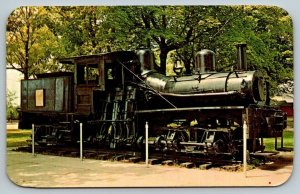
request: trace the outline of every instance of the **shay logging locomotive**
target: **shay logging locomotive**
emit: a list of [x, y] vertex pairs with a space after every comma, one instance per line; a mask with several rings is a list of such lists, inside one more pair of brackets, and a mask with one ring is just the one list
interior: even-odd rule
[[197, 53], [195, 57], [195, 67], [192, 75], [181, 75], [182, 69], [174, 66], [175, 76], [166, 76], [154, 70], [154, 55], [150, 50], [144, 49], [136, 51], [119, 51], [96, 55], [80, 56], [60, 59], [61, 63], [73, 66], [74, 72], [57, 72], [37, 75], [37, 79], [21, 80], [21, 104], [19, 128], [31, 128], [31, 124], [35, 124], [35, 141], [41, 145], [52, 145], [75, 144], [79, 142], [79, 123], [83, 123], [84, 145], [112, 149], [142, 150], [145, 145], [145, 123], [149, 122], [149, 146], [153, 151], [166, 153], [173, 152], [195, 156], [207, 156], [223, 155], [235, 157], [241, 155], [243, 143], [243, 129], [247, 131], [247, 150], [251, 153], [264, 150], [263, 138], [281, 137], [286, 125], [286, 113], [269, 106], [269, 95], [268, 86], [259, 71], [248, 71], [245, 52], [246, 44], [237, 44], [238, 62], [235, 70], [227, 72], [217, 72], [215, 65], [215, 55], [213, 51], [203, 50]]

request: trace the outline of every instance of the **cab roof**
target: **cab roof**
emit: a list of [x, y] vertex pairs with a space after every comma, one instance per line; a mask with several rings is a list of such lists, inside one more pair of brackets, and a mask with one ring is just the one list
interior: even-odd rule
[[76, 56], [65, 58], [60, 58], [57, 60], [61, 63], [66, 64], [73, 64], [71, 65], [80, 64], [95, 64], [99, 63], [100, 60], [104, 60], [121, 61], [126, 61], [138, 59], [136, 53], [133, 51], [114, 51], [116, 52], [103, 53], [99, 54], [89, 55]]

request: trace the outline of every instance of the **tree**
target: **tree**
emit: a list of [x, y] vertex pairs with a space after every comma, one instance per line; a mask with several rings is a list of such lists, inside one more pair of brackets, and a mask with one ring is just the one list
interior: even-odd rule
[[[240, 43], [248, 43], [248, 65], [250, 70], [261, 70], [265, 76], [269, 76], [273, 88], [277, 84], [293, 78], [293, 44], [292, 22], [286, 11], [277, 7], [263, 6], [124, 6], [102, 7], [23, 7], [14, 11], [9, 19], [7, 27], [7, 60], [9, 68], [14, 68], [24, 73], [25, 79], [36, 73], [61, 69], [53, 59], [65, 56], [71, 56], [91, 54], [121, 50], [133, 50], [143, 47], [151, 48], [158, 53], [161, 73], [166, 73], [166, 64], [181, 60], [185, 67], [186, 73], [190, 74], [192, 70], [194, 54], [204, 48], [213, 50], [216, 54], [217, 62], [217, 70], [230, 70], [236, 63], [236, 53], [235, 44]], [[171, 53], [172, 57], [167, 60], [167, 56]]]
[[[210, 49], [214, 51], [218, 54], [218, 50], [224, 47], [221, 42], [220, 46], [217, 40], [219, 36], [223, 36], [224, 30], [227, 28], [237, 19], [234, 8], [229, 6], [204, 6], [202, 7], [197, 7], [197, 13], [201, 13], [197, 17], [197, 29], [194, 33], [192, 40], [186, 45], [176, 50], [176, 55], [179, 60], [183, 61], [185, 68], [186, 74], [190, 74], [192, 66], [194, 66], [194, 59], [195, 53], [203, 49]], [[217, 59], [219, 58], [217, 55]]]
[[194, 56], [194, 49], [205, 48], [208, 44], [211, 48], [212, 41], [223, 29], [230, 21], [233, 17], [231, 13], [233, 8], [229, 7], [201, 6], [149, 6], [147, 7], [115, 7], [111, 14], [108, 14], [107, 25], [109, 29], [113, 29], [110, 35], [115, 38], [113, 40], [114, 46], [117, 41], [123, 42], [126, 45], [136, 46], [141, 45], [159, 49], [160, 67], [160, 72], [165, 73], [168, 53], [175, 50], [177, 54], [173, 59], [184, 61], [186, 72], [191, 73], [190, 65]]
[[292, 24], [291, 19], [286, 11], [280, 8], [272, 6], [234, 6], [234, 11], [233, 13], [236, 19], [222, 31], [222, 36], [218, 36], [215, 42], [218, 48], [223, 48], [218, 50], [217, 55], [223, 57], [218, 57], [218, 64], [223, 69], [229, 69], [231, 65], [235, 65], [236, 57], [236, 53], [234, 49], [232, 49], [236, 43], [247, 43], [248, 47], [248, 64], [249, 70], [260, 70], [264, 76], [268, 78], [273, 90], [276, 88], [279, 83], [283, 83], [289, 80], [293, 79], [293, 62], [292, 64], [293, 56], [293, 45], [292, 47], [293, 37]]
[[[109, 29], [108, 38], [110, 40], [112, 40], [114, 46], [125, 47], [127, 47], [122, 45], [129, 45], [132, 47], [151, 47], [153, 48], [158, 47], [160, 52], [160, 66], [161, 72], [165, 73], [166, 65], [166, 60], [168, 52], [175, 49], [179, 44], [183, 44], [183, 40], [179, 43], [172, 40], [178, 35], [173, 35], [173, 32], [169, 29], [174, 23], [168, 23], [168, 17], [174, 16], [175, 8], [169, 7], [170, 6], [156, 7], [152, 6], [146, 7], [142, 7], [116, 7], [111, 10], [111, 14], [109, 14], [105, 23], [106, 28]], [[173, 20], [169, 20], [173, 22]], [[113, 39], [110, 37], [114, 37]]]
[[71, 56], [80, 55], [95, 54], [103, 52], [107, 52], [110, 48], [106, 49], [107, 45], [104, 41], [109, 42], [104, 38], [108, 30], [103, 28], [103, 23], [106, 19], [108, 10], [111, 8], [107, 7], [98, 7], [94, 6], [84, 7], [71, 6], [69, 7], [47, 7], [48, 11], [52, 13], [56, 17], [47, 25], [51, 26], [54, 34], [59, 37], [59, 41], [60, 45], [63, 49], [65, 55]]
[[28, 79], [32, 75], [39, 73], [48, 71], [52, 71], [57, 68], [53, 60], [53, 56], [55, 52], [59, 52], [58, 37], [56, 37], [45, 23], [45, 19], [47, 21], [48, 13], [44, 7], [22, 7], [15, 10], [10, 16], [8, 20], [6, 36], [7, 54], [7, 68], [15, 69], [19, 71], [24, 74], [24, 79]]

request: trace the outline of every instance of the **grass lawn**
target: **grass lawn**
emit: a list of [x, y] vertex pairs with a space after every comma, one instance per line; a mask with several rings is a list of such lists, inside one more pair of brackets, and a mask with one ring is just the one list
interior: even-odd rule
[[31, 139], [31, 130], [20, 130], [17, 129], [13, 130], [7, 130], [7, 147], [12, 147], [25, 146], [29, 144], [26, 141], [26, 140]]
[[[293, 148], [294, 146], [294, 131], [284, 131], [283, 134], [283, 147], [289, 148]], [[275, 147], [274, 149], [275, 142], [275, 138], [265, 138], [264, 141], [264, 145], [266, 146], [265, 150], [268, 151], [274, 151]], [[281, 144], [281, 138], [278, 138], [277, 143], [278, 144], [277, 147], [280, 148]]]
[[[29, 144], [26, 141], [26, 140], [31, 139], [31, 130], [22, 130], [17, 129], [13, 130], [7, 130], [7, 147], [12, 147], [25, 146]], [[284, 147], [291, 148], [295, 147], [294, 146], [294, 131], [284, 131], [283, 135], [284, 137]], [[266, 146], [265, 150], [268, 151], [274, 151], [274, 143], [275, 139], [273, 138], [265, 138], [264, 141], [264, 145]], [[280, 146], [280, 138], [278, 138], [278, 149]]]

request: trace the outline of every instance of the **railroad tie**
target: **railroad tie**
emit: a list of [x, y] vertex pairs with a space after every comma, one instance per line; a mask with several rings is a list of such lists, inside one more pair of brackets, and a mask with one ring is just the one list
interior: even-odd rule
[[107, 160], [111, 157], [110, 156], [109, 154], [99, 154], [97, 157], [97, 159], [102, 160]]
[[137, 163], [141, 161], [143, 159], [140, 157], [132, 157], [128, 159], [130, 162]]
[[87, 158], [94, 158], [96, 155], [96, 153], [92, 152], [87, 152], [89, 153], [85, 153], [84, 156]]
[[180, 167], [191, 168], [195, 167], [195, 164], [190, 162], [183, 162], [185, 163], [181, 163], [180, 166]]
[[174, 161], [172, 160], [166, 160], [162, 162], [162, 165], [166, 165], [170, 166], [174, 165]]
[[212, 163], [207, 163], [203, 164], [200, 164], [199, 167], [200, 170], [206, 170], [211, 168], [212, 167]]
[[115, 155], [117, 156], [113, 156], [112, 159], [112, 160], [116, 161], [120, 161], [124, 159], [126, 157], [123, 155]]
[[159, 159], [152, 158], [154, 159], [149, 159], [148, 162], [148, 164], [153, 165], [161, 164], [161, 160]]

